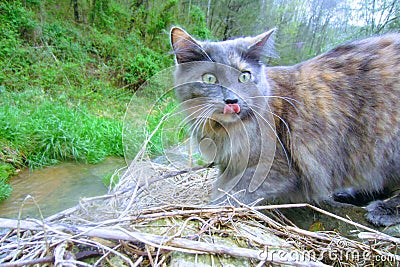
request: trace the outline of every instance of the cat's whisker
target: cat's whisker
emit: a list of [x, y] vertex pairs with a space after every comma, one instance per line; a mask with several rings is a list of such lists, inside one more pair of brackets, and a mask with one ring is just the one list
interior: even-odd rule
[[299, 113], [298, 108], [293, 102], [295, 102], [300, 105], [303, 106], [303, 103], [293, 98], [284, 96], [278, 96], [270, 95], [272, 96], [267, 96], [257, 95], [259, 96], [248, 97], [248, 99], [265, 98], [276, 98], [281, 99], [287, 102]]
[[[198, 131], [199, 127], [200, 127], [203, 115], [210, 107], [210, 105], [203, 105], [203, 107], [199, 109], [196, 110], [196, 112], [193, 112], [187, 116], [185, 118], [179, 125], [184, 124], [184, 125], [189, 124], [188, 132], [190, 132], [190, 137], [191, 139], [194, 134], [194, 132]], [[196, 117], [191, 116], [199, 112], [199, 110], [201, 111], [199, 115], [194, 116]], [[200, 116], [200, 120], [199, 118]]]
[[191, 131], [191, 135], [189, 136], [194, 136], [194, 133], [199, 131], [201, 126], [202, 128], [202, 133], [204, 133], [204, 124], [205, 120], [207, 120], [214, 110], [212, 109], [212, 105], [207, 105], [207, 106], [203, 108], [201, 112], [197, 115], [194, 123], [189, 127], [189, 131]]
[[291, 101], [295, 102], [300, 105], [302, 105], [304, 104], [299, 101], [293, 98], [287, 96], [271, 95], [265, 95], [267, 96], [261, 95], [256, 95], [258, 96], [247, 97], [250, 98], [277, 98], [282, 99], [287, 101]]
[[210, 128], [214, 133], [215, 135], [216, 132], [213, 127], [212, 122], [211, 118], [210, 120], [209, 118], [208, 123]]
[[[209, 104], [202, 104], [185, 109], [184, 109], [186, 114], [187, 113], [184, 119], [178, 124], [181, 125], [190, 124], [190, 121], [195, 120], [196, 120], [197, 117], [202, 116], [201, 113], [202, 112], [207, 109], [211, 107], [211, 105]], [[189, 113], [188, 110], [192, 110], [193, 108], [193, 111]], [[200, 111], [200, 115], [199, 113]]]
[[[209, 120], [210, 116], [214, 111], [214, 108], [213, 110], [212, 105], [210, 105], [207, 110], [206, 108], [199, 116], [199, 118], [200, 118], [198, 123], [200, 128], [200, 125], [202, 129], [201, 130], [202, 135], [204, 135], [205, 129], [206, 121]], [[201, 128], [197, 129], [200, 130], [200, 129]]]
[[188, 132], [189, 132], [193, 131], [197, 129], [198, 120], [196, 118], [196, 121], [195, 119], [193, 123], [193, 120], [190, 120], [184, 123], [184, 125], [188, 124], [189, 125]]
[[271, 111], [267, 109], [266, 111], [263, 107], [262, 107], [256, 104], [253, 104], [252, 107], [257, 107], [255, 108], [263, 109], [263, 110], [268, 112], [270, 114], [278, 118], [284, 125], [287, 130], [289, 138], [290, 141], [291, 138], [291, 132], [290, 128], [288, 124], [282, 117]]
[[191, 136], [195, 133], [193, 132], [198, 132], [202, 122], [203, 118], [201, 117], [197, 117], [195, 121], [191, 125], [189, 128], [189, 132], [191, 132]]
[[[192, 114], [199, 110], [198, 109], [199, 107], [201, 108], [209, 105], [211, 104], [205, 103], [201, 104], [198, 104], [194, 106], [189, 107], [182, 109], [181, 109], [173, 115], [177, 114], [175, 115], [177, 115], [181, 113], [185, 113], [186, 115], [189, 114], [187, 113]], [[190, 113], [188, 111], [192, 110], [193, 108], [194, 112]]]
[[[211, 129], [214, 131], [211, 124], [211, 116], [215, 111], [216, 110], [212, 107], [214, 106], [210, 104], [207, 108], [202, 111], [203, 112], [196, 117], [198, 118], [194, 124], [196, 127], [194, 128], [192, 124], [191, 128], [193, 128], [192, 132], [197, 129], [198, 133], [199, 131], [204, 137], [205, 129], [207, 123], [209, 124]], [[201, 126], [201, 130], [200, 132], [200, 128]]]
[[190, 138], [194, 138], [199, 136], [200, 133], [201, 137], [204, 135], [203, 130], [204, 132], [204, 128], [201, 132], [200, 130], [200, 126], [201, 128], [204, 124], [204, 122], [206, 119], [207, 118], [204, 117], [200, 118], [197, 122], [196, 120], [196, 125], [193, 129], [190, 135]]
[[198, 120], [199, 114], [199, 112], [203, 112], [202, 111], [207, 109], [209, 107], [204, 107], [199, 109], [198, 109], [187, 115], [179, 124], [180, 125], [192, 124], [192, 121], [194, 121]]
[[[256, 116], [266, 123], [270, 129], [271, 129], [278, 141], [283, 150], [289, 167], [289, 171], [290, 171], [292, 162], [288, 152], [283, 142], [280, 138], [277, 131], [276, 131], [275, 127], [273, 127], [269, 121], [263, 117], [260, 113], [253, 109], [252, 110]], [[285, 122], [284, 122], [287, 127], [288, 127], [287, 123]], [[272, 115], [277, 115], [271, 112]], [[258, 108], [261, 108], [259, 107], [255, 106]], [[283, 119], [282, 121], [284, 121]]]
[[200, 114], [194, 119], [194, 123], [190, 126], [189, 130], [195, 131], [193, 130], [198, 130], [198, 129], [200, 126], [203, 119], [203, 115], [201, 115], [205, 113], [204, 112], [208, 109], [205, 108], [201, 113], [201, 114]]
[[214, 109], [210, 109], [208, 113], [205, 116], [203, 122], [204, 120], [202, 127], [202, 133], [204, 136], [205, 130], [205, 128], [207, 123], [210, 124], [211, 119], [210, 121], [211, 116], [209, 115], [212, 115], [214, 113]]

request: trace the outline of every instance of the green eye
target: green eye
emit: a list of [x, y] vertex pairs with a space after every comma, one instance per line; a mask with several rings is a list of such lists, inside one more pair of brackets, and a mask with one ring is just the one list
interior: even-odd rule
[[208, 84], [214, 84], [218, 81], [217, 80], [216, 76], [210, 73], [207, 73], [203, 75], [202, 78], [203, 81]]
[[244, 83], [245, 83], [251, 80], [252, 75], [251, 74], [249, 71], [245, 71], [241, 73], [239, 77], [239, 82]]

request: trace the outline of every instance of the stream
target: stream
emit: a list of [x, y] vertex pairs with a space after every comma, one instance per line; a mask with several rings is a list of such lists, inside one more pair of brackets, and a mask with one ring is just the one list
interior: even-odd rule
[[[10, 184], [13, 188], [12, 196], [0, 203], [0, 218], [18, 218], [20, 210], [22, 219], [29, 217], [39, 219], [41, 218], [40, 211], [44, 218], [66, 209], [74, 206], [78, 204], [81, 198], [98, 196], [108, 193], [108, 189], [103, 182], [103, 178], [107, 175], [112, 174], [119, 169], [126, 166], [125, 160], [121, 158], [109, 157], [102, 162], [95, 164], [87, 164], [72, 162], [62, 163], [58, 165], [34, 170], [26, 169], [22, 170], [19, 174], [11, 178]], [[348, 232], [354, 230], [354, 226], [340, 220], [335, 219], [312, 210], [308, 208], [297, 208], [295, 209], [285, 209], [279, 210], [284, 214], [298, 226], [303, 229], [308, 229], [316, 222], [321, 222], [325, 229], [339, 229], [343, 232]], [[348, 217], [353, 220], [368, 226], [372, 226], [364, 219], [365, 209], [353, 206], [337, 207], [333, 207], [327, 206], [322, 208], [344, 217]], [[398, 227], [395, 230], [397, 236], [399, 232]]]
[[58, 165], [35, 170], [25, 169], [10, 179], [10, 185], [14, 188], [10, 197], [0, 203], [0, 218], [18, 218], [21, 209], [21, 218], [40, 218], [40, 211], [44, 217], [46, 217], [78, 204], [81, 198], [106, 194], [108, 189], [103, 182], [103, 177], [126, 165], [125, 160], [121, 158], [110, 157], [97, 164], [87, 164], [72, 162], [62, 163]]

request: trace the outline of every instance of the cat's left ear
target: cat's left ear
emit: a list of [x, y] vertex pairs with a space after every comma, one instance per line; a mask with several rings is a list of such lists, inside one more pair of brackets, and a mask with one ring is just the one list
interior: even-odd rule
[[173, 27], [170, 32], [171, 44], [174, 51], [175, 56], [177, 64], [195, 61], [201, 61], [205, 59], [205, 54], [201, 47], [201, 44], [197, 41], [190, 35], [186, 31], [179, 27]]
[[273, 45], [273, 38], [272, 40], [273, 35], [276, 30], [276, 28], [274, 28], [270, 30], [252, 38], [251, 37], [250, 44], [247, 49], [248, 56], [252, 58], [257, 60], [261, 60], [264, 57], [274, 57], [278, 56], [275, 53]]

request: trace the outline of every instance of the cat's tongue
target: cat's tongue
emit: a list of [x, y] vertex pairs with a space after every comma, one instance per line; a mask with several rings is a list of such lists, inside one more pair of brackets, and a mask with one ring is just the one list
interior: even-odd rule
[[224, 114], [240, 113], [240, 106], [237, 104], [226, 104], [223, 111]]

